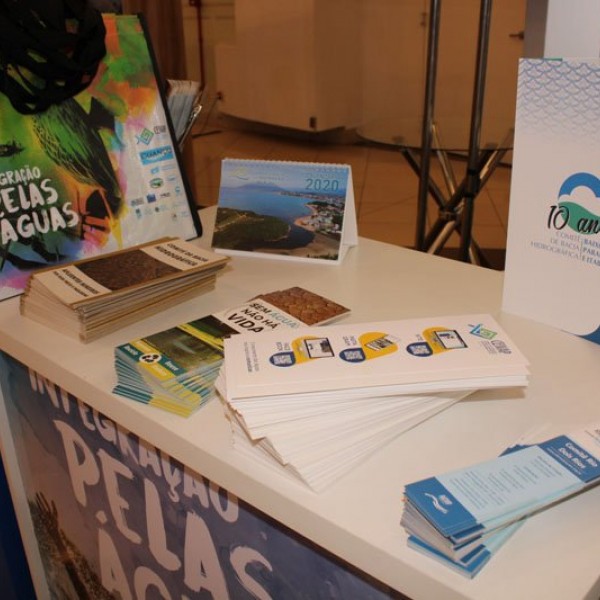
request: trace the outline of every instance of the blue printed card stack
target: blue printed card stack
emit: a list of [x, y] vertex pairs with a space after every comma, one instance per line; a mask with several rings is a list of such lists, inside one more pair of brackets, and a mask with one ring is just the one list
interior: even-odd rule
[[465, 575], [471, 577], [478, 573], [491, 557], [528, 517], [600, 482], [600, 422], [573, 433], [552, 438], [540, 443], [513, 447], [498, 458], [409, 484], [405, 488], [405, 506], [401, 523], [409, 535], [408, 542], [411, 547], [437, 559]]

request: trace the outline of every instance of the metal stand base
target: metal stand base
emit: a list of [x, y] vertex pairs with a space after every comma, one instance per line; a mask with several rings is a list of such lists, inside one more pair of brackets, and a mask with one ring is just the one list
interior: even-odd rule
[[[434, 120], [435, 91], [441, 0], [431, 0], [425, 97], [420, 158], [411, 149], [403, 148], [403, 153], [407, 161], [419, 177], [419, 185], [415, 249], [438, 254], [455, 230], [461, 237], [459, 257], [463, 261], [483, 264], [481, 251], [472, 237], [472, 232], [474, 201], [482, 187], [498, 165], [510, 146], [512, 131], [497, 147], [480, 149], [480, 137], [492, 0], [481, 0], [477, 53], [466, 173], [461, 182], [457, 184], [447, 154], [442, 150], [436, 150], [449, 194], [448, 199], [430, 175], [430, 161], [433, 141], [436, 148], [440, 148], [437, 129]], [[430, 195], [438, 206], [438, 218], [429, 230], [426, 229], [427, 203]]]

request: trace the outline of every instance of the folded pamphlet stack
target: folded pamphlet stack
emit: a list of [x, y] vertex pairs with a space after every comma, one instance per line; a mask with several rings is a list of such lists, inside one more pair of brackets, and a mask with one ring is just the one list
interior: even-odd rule
[[401, 524], [407, 532], [409, 546], [437, 560], [468, 577], [474, 577], [528, 517], [550, 506], [566, 499], [600, 482], [600, 424], [597, 423], [568, 435], [561, 435], [536, 444], [514, 446], [498, 458], [409, 484], [405, 488], [404, 508]]
[[20, 310], [23, 315], [62, 332], [88, 342], [122, 327], [203, 293], [215, 284], [217, 273], [228, 263], [228, 258], [177, 238], [166, 238], [118, 251], [37, 271], [30, 278], [20, 302]]
[[225, 340], [225, 362], [216, 383], [234, 431], [234, 443], [241, 451], [301, 480], [319, 492], [392, 439], [477, 390], [495, 387], [527, 385], [527, 365], [525, 359], [490, 315], [469, 315], [386, 322], [340, 325], [270, 333], [254, 338], [244, 335]]
[[173, 125], [175, 137], [181, 149], [202, 108], [202, 93], [203, 91], [199, 82], [191, 80], [181, 80], [167, 79], [167, 92], [166, 96], [167, 104]]

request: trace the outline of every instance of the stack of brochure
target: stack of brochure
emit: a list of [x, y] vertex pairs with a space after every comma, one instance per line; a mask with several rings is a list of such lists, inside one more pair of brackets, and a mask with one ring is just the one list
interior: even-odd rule
[[23, 315], [86, 342], [90, 341], [140, 319], [195, 296], [214, 285], [217, 273], [224, 267], [228, 259], [188, 242], [175, 238], [165, 238], [160, 240], [122, 250], [37, 271], [30, 278], [20, 302], [20, 310]]
[[173, 125], [174, 129], [175, 137], [180, 148], [182, 148], [186, 139], [194, 124], [202, 108], [202, 89], [199, 82], [190, 80], [179, 80], [167, 79], [167, 104]]
[[156, 406], [187, 417], [214, 395], [214, 381], [222, 363], [224, 339], [240, 332], [248, 332], [252, 335], [266, 331], [277, 331], [281, 328], [295, 328], [328, 322], [349, 312], [348, 308], [317, 294], [299, 287], [295, 287], [259, 295], [241, 306], [200, 318], [119, 346], [115, 350], [115, 365], [118, 381], [113, 393], [135, 400]]
[[401, 523], [409, 535], [408, 542], [410, 546], [469, 577], [476, 575], [503, 544], [523, 523], [527, 517], [576, 494], [600, 482], [600, 422], [573, 433], [552, 438], [536, 444], [515, 446], [499, 457], [479, 464], [413, 483], [405, 486], [405, 506]]
[[297, 480], [301, 480], [315, 491], [321, 491], [377, 450], [401, 434], [452, 405], [468, 393], [450, 393], [445, 394], [377, 397], [359, 400], [362, 406], [357, 406], [357, 399], [352, 397], [324, 403], [320, 401], [294, 406], [290, 403], [283, 407], [281, 412], [273, 411], [271, 407], [248, 406], [239, 411], [226, 404], [226, 413], [232, 425], [234, 447], [242, 453]]
[[475, 390], [496, 387], [527, 385], [527, 362], [490, 315], [468, 315], [386, 322], [342, 325], [269, 333], [256, 338], [237, 336], [225, 341], [225, 362], [216, 383], [233, 426], [235, 445], [242, 450], [300, 479], [318, 492], [394, 437], [451, 405]]

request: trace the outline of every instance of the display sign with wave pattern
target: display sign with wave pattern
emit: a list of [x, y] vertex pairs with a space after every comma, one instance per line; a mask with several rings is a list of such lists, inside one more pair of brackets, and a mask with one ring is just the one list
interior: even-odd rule
[[523, 59], [520, 63], [518, 84], [513, 171], [512, 175], [503, 307], [506, 311], [549, 324], [600, 344], [600, 312], [596, 303], [600, 293], [600, 126], [600, 59]]

